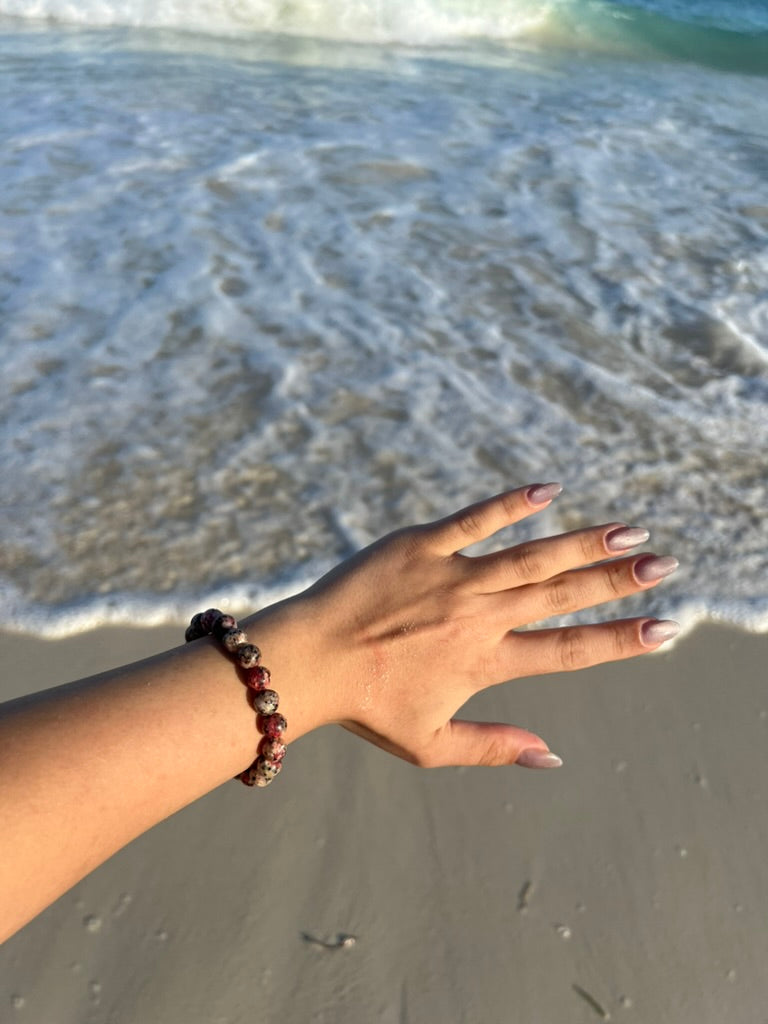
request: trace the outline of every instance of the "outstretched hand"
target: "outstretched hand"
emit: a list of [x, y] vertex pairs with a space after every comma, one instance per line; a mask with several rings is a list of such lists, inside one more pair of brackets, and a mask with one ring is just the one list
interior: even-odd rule
[[[298, 596], [268, 608], [242, 623], [263, 651], [287, 718], [289, 741], [318, 726], [335, 722], [393, 753], [422, 766], [520, 764], [529, 767], [556, 767], [561, 761], [538, 736], [509, 724], [463, 722], [453, 716], [474, 693], [492, 685], [526, 675], [579, 668], [651, 651], [677, 632], [676, 623], [639, 618], [557, 628], [540, 628], [541, 621], [650, 588], [677, 567], [675, 558], [627, 553], [648, 538], [647, 531], [614, 522], [469, 558], [463, 550], [547, 506], [559, 492], [559, 485], [545, 484], [500, 494], [436, 522], [398, 531], [365, 549]], [[215, 642], [206, 639], [94, 677], [44, 691], [0, 707], [0, 831], [5, 841], [0, 866], [0, 941], [131, 839], [239, 772], [252, 761], [260, 738], [246, 692]], [[55, 799], [51, 799], [51, 750], [55, 750]]]
[[302, 595], [253, 617], [253, 629], [277, 678], [305, 681], [299, 690], [283, 697], [289, 723], [294, 721], [293, 701], [302, 702], [299, 733], [334, 721], [390, 752], [421, 766], [520, 764], [529, 767], [555, 767], [561, 763], [541, 738], [513, 724], [461, 722], [453, 716], [472, 695], [490, 686], [524, 676], [576, 669], [647, 653], [678, 633], [677, 623], [643, 617], [556, 628], [527, 628], [551, 617], [584, 609], [653, 587], [678, 566], [675, 558], [624, 554], [648, 539], [648, 531], [613, 522], [469, 558], [462, 550], [548, 506], [561, 491], [558, 484], [544, 484], [502, 493], [431, 524], [399, 530], [370, 546], [329, 573]]

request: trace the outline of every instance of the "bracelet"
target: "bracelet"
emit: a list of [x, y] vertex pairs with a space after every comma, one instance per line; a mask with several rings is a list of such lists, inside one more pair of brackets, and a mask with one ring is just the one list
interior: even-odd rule
[[210, 609], [194, 615], [185, 633], [185, 641], [189, 642], [212, 634], [223, 650], [232, 656], [240, 670], [240, 675], [249, 692], [251, 706], [257, 714], [257, 726], [262, 735], [258, 755], [251, 765], [236, 777], [246, 785], [262, 787], [266, 786], [279, 774], [287, 747], [282, 741], [282, 735], [287, 727], [287, 720], [277, 712], [279, 701], [278, 693], [269, 687], [271, 679], [269, 670], [260, 664], [261, 652], [257, 646], [250, 643], [246, 634], [231, 615], [227, 615], [216, 609]]

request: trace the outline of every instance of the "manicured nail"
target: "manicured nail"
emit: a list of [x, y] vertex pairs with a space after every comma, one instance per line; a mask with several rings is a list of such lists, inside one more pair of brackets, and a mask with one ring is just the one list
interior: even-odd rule
[[563, 486], [559, 483], [555, 482], [533, 485], [527, 489], [526, 496], [529, 502], [533, 505], [539, 505], [552, 500], [558, 496], [563, 490]]
[[677, 635], [681, 628], [681, 624], [673, 620], [653, 620], [645, 622], [641, 628], [641, 640], [644, 645], [649, 646], [655, 646], [671, 639]]
[[527, 768], [536, 769], [547, 769], [560, 767], [563, 763], [561, 758], [552, 752], [534, 748], [530, 748], [523, 751], [517, 759], [516, 764]]
[[673, 573], [679, 566], [678, 560], [672, 556], [657, 556], [649, 555], [636, 563], [634, 567], [634, 577], [640, 583], [648, 583], [655, 582]]
[[624, 551], [646, 542], [649, 538], [650, 534], [648, 530], [644, 528], [620, 527], [611, 531], [605, 536], [604, 541], [606, 549], [613, 552]]

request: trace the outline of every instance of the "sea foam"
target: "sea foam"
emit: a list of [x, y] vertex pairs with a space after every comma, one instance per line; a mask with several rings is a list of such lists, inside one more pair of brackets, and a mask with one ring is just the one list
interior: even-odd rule
[[683, 567], [665, 586], [626, 605], [626, 612], [720, 618], [759, 630], [768, 626], [765, 451], [768, 434], [766, 356], [768, 219], [760, 80], [681, 66], [645, 65], [526, 51], [514, 58], [484, 44], [456, 52], [260, 39], [227, 41], [142, 30], [12, 32], [3, 39], [4, 99], [0, 156], [3, 451], [0, 569], [3, 622], [65, 633], [99, 621], [177, 621], [202, 602], [249, 607], [297, 590], [352, 551], [395, 527], [436, 517], [502, 487], [561, 478], [567, 490], [552, 509], [508, 533], [506, 542], [615, 519], [650, 528], [654, 550], [678, 555]]

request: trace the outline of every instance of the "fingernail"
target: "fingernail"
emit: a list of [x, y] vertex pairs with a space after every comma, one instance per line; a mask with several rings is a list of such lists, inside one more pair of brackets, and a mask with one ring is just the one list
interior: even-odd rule
[[679, 566], [678, 560], [672, 556], [656, 556], [650, 555], [643, 558], [636, 563], [633, 570], [635, 578], [639, 583], [648, 583], [657, 581], [673, 573]]
[[561, 758], [552, 752], [534, 748], [530, 748], [523, 751], [517, 759], [516, 764], [523, 767], [534, 769], [547, 769], [560, 767], [563, 763]]
[[556, 498], [563, 491], [563, 487], [560, 483], [554, 482], [549, 483], [532, 485], [526, 492], [526, 497], [531, 504], [536, 505], [543, 504]]
[[673, 620], [655, 620], [645, 622], [641, 628], [641, 642], [647, 646], [655, 646], [671, 639], [677, 635], [681, 628], [681, 624]]
[[650, 534], [648, 530], [643, 528], [620, 527], [611, 531], [605, 536], [604, 541], [606, 549], [613, 552], [624, 551], [648, 541]]

